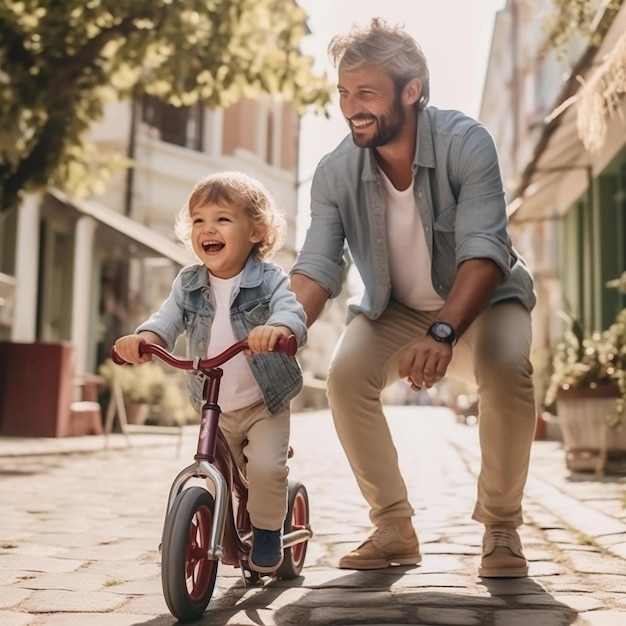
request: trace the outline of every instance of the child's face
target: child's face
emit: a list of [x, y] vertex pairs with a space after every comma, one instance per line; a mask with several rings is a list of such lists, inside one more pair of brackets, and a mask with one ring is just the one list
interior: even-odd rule
[[200, 260], [204, 263], [211, 273], [219, 278], [230, 278], [238, 274], [242, 270], [255, 243], [261, 241], [263, 234], [259, 226], [255, 225], [245, 209], [236, 205], [229, 205], [208, 204], [195, 207], [190, 212], [192, 224], [191, 242], [195, 253]]

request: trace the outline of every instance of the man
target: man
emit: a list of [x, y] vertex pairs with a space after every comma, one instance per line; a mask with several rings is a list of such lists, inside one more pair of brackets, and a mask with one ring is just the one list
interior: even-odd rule
[[319, 315], [328, 299], [341, 291], [344, 246], [346, 242], [366, 289], [361, 300], [349, 306], [347, 325], [333, 356], [328, 375], [328, 395], [336, 429], [361, 491], [369, 505], [374, 534], [339, 561], [340, 568], [369, 569], [421, 562], [419, 543], [411, 521], [413, 513], [381, 404], [381, 390], [399, 379], [406, 379], [414, 389], [429, 388], [447, 375], [461, 376], [476, 382], [480, 401], [479, 433], [482, 457], [474, 519], [485, 525], [480, 576], [487, 577], [526, 577], [528, 568], [516, 528], [522, 524], [522, 502], [536, 417], [530, 360], [531, 332], [530, 311], [535, 303], [532, 277], [511, 243], [507, 230], [503, 187], [495, 148], [486, 128], [461, 113], [428, 107], [429, 77], [427, 62], [419, 46], [406, 32], [375, 18], [369, 26], [332, 39], [328, 51], [338, 70], [339, 105], [352, 133], [318, 164], [311, 188], [311, 221], [306, 240], [291, 273], [291, 287], [307, 312], [309, 326]]

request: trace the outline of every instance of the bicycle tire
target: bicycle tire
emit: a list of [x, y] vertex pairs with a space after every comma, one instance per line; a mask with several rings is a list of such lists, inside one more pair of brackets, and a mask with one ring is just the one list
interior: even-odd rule
[[179, 494], [166, 518], [163, 531], [161, 576], [163, 592], [166, 603], [172, 615], [182, 622], [189, 622], [199, 619], [205, 611], [214, 591], [219, 561], [207, 558], [207, 553], [215, 508], [214, 497], [206, 490], [199, 487], [190, 487]]
[[[283, 528], [283, 534], [287, 534], [295, 529], [301, 528], [309, 526], [309, 502], [308, 493], [304, 485], [297, 481], [290, 479], [288, 485], [288, 509]], [[297, 578], [300, 574], [304, 565], [308, 544], [307, 540], [284, 549], [284, 557], [283, 562], [277, 571], [276, 576], [282, 579], [289, 580]]]

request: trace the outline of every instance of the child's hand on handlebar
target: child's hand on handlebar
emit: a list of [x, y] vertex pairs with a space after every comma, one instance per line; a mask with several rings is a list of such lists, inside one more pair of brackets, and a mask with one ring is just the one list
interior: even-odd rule
[[140, 354], [140, 345], [146, 342], [146, 338], [138, 334], [131, 334], [119, 338], [115, 343], [115, 351], [117, 352], [118, 356], [128, 363], [139, 364], [152, 361], [152, 354]]
[[293, 333], [289, 328], [282, 326], [274, 326], [265, 325], [255, 327], [249, 334], [247, 340], [250, 349], [245, 351], [246, 356], [252, 356], [253, 353], [262, 353], [271, 352], [274, 348], [278, 340], [282, 337], [288, 337]]

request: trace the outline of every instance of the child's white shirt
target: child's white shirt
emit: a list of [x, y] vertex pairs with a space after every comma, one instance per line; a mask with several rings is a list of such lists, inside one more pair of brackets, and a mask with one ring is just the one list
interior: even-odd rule
[[[242, 352], [220, 366], [223, 371], [218, 402], [222, 411], [227, 412], [240, 409], [262, 400], [263, 396], [249, 366], [248, 359]], [[223, 279], [210, 275], [210, 284], [214, 293], [216, 307], [208, 344], [208, 358], [216, 356], [237, 341], [233, 331], [230, 316], [230, 311], [234, 291], [238, 288], [243, 272], [229, 279]]]

